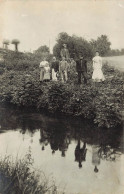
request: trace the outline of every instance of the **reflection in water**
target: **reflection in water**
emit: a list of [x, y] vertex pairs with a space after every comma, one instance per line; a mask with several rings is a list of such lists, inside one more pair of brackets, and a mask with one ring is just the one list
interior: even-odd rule
[[99, 164], [100, 166], [100, 161], [99, 148], [97, 145], [93, 145], [92, 148], [92, 164], [95, 166], [94, 171], [95, 172], [97, 173], [99, 171], [98, 168]]
[[[21, 146], [23, 151], [26, 147], [26, 146], [30, 144], [35, 161], [40, 167], [43, 166], [43, 172], [47, 167], [48, 173], [53, 172], [55, 177], [69, 183], [70, 182], [69, 191], [73, 191], [81, 193], [83, 188], [83, 193], [89, 194], [93, 194], [93, 191], [88, 191], [89, 187], [88, 183], [91, 181], [94, 186], [94, 192], [98, 193], [97, 187], [102, 188], [103, 181], [106, 181], [106, 185], [108, 182], [108, 193], [112, 193], [111, 188], [114, 188], [115, 183], [114, 182], [113, 187], [109, 184], [113, 176], [107, 175], [108, 169], [110, 173], [113, 171], [113, 167], [111, 164], [117, 163], [120, 159], [123, 153], [123, 129], [98, 129], [94, 128], [91, 124], [86, 121], [79, 119], [71, 119], [63, 117], [58, 118], [47, 116], [41, 114], [35, 113], [35, 114], [9, 109], [4, 109], [0, 108], [0, 136], [6, 132], [5, 135], [4, 146], [9, 145], [11, 152], [18, 149], [14, 146]], [[13, 130], [15, 133], [9, 133], [9, 130]], [[99, 179], [95, 180], [98, 175]], [[101, 176], [103, 178], [100, 183]], [[16, 143], [20, 141], [20, 144]], [[107, 192], [101, 192], [103, 194]], [[21, 135], [21, 140], [19, 139]], [[85, 181], [87, 184], [85, 185]], [[118, 191], [115, 193], [119, 193]], [[1, 154], [1, 148], [0, 151]]]
[[82, 162], [86, 160], [86, 153], [87, 151], [86, 146], [86, 142], [84, 142], [82, 149], [81, 147], [81, 143], [79, 139], [76, 147], [75, 150], [75, 162], [76, 160], [79, 164], [79, 168], [82, 168]]
[[123, 131], [118, 129], [105, 130], [95, 129], [87, 122], [79, 119], [75, 119], [71, 120], [66, 118], [54, 118], [39, 114], [24, 113], [10, 109], [10, 110], [2, 108], [0, 115], [0, 124], [1, 128], [0, 131], [7, 130], [20, 129], [20, 131], [23, 135], [23, 140], [26, 133], [27, 133], [31, 136], [31, 141], [33, 144], [33, 134], [38, 130], [40, 130], [40, 137], [39, 142], [41, 146], [41, 150], [44, 151], [47, 146], [50, 145], [52, 154], [56, 154], [56, 151], [60, 151], [62, 157], [65, 157], [69, 146], [72, 140], [75, 140], [77, 143], [75, 150], [74, 149], [75, 161], [79, 163], [79, 168], [83, 167], [81, 163], [86, 161], [86, 155], [87, 151], [86, 144], [92, 144], [92, 163], [94, 166], [94, 172], [98, 172], [98, 167], [100, 164], [100, 159], [104, 160], [115, 161], [118, 156], [123, 152], [123, 148], [122, 135]]

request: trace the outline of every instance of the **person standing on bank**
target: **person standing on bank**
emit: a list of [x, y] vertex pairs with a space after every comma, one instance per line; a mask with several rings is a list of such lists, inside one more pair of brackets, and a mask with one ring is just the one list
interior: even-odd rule
[[68, 75], [67, 74], [69, 65], [65, 59], [65, 57], [62, 57], [62, 61], [60, 61], [59, 67], [60, 77], [62, 81], [62, 82], [66, 82], [68, 79]]
[[67, 45], [65, 44], [63, 44], [63, 48], [61, 50], [60, 54], [61, 58], [65, 57], [65, 60], [68, 61], [70, 57], [69, 50], [68, 52]]
[[100, 82], [105, 80], [105, 78], [102, 71], [102, 59], [99, 55], [99, 53], [100, 52], [96, 51], [95, 56], [92, 60], [93, 62], [93, 73], [92, 78], [94, 82]]
[[41, 61], [39, 68], [40, 66], [40, 82], [44, 81], [45, 80], [50, 80], [50, 69], [48, 61], [47, 62], [45, 57], [44, 56], [42, 63]]
[[78, 84], [81, 84], [81, 79], [82, 75], [84, 79], [84, 84], [87, 84], [87, 61], [82, 55], [81, 53], [79, 59], [80, 57], [80, 59], [76, 61], [76, 70], [78, 74]]
[[56, 59], [56, 57], [53, 57], [53, 60], [51, 64], [51, 68], [52, 78], [53, 81], [57, 81], [57, 74], [59, 71], [59, 63]]

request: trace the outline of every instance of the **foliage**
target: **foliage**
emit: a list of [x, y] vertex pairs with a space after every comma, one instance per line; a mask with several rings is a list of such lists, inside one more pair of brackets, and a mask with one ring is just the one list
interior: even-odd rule
[[90, 42], [90, 43], [92, 47], [93, 52], [97, 51], [97, 49], [100, 53], [102, 57], [103, 56], [107, 55], [110, 50], [110, 47], [111, 43], [109, 41], [107, 36], [105, 35], [101, 35], [101, 36], [97, 38], [97, 40], [92, 39]]
[[63, 32], [59, 34], [57, 40], [56, 40], [57, 42], [54, 47], [53, 50], [53, 54], [58, 58], [60, 58], [60, 52], [62, 48], [64, 43], [66, 43], [70, 54], [70, 57], [75, 58], [77, 58], [80, 52], [81, 53], [86, 57], [89, 58], [93, 57], [92, 56], [92, 49], [90, 45], [87, 40], [86, 40], [81, 37], [79, 37], [75, 35], [69, 36], [67, 33]]
[[62, 48], [64, 43], [66, 43], [71, 57], [75, 58], [79, 57], [79, 53], [82, 53], [82, 55], [89, 59], [91, 59], [95, 53], [96, 49], [97, 50], [100, 52], [101, 56], [104, 56], [109, 54], [111, 50], [110, 45], [112, 44], [109, 41], [107, 36], [105, 35], [101, 35], [101, 36], [97, 38], [97, 40], [92, 39], [89, 41], [88, 41], [81, 37], [79, 37], [75, 35], [70, 36], [65, 32], [61, 32], [58, 36], [56, 40], [57, 43], [55, 45], [53, 49], [53, 54], [58, 58], [60, 58], [60, 52]]
[[3, 44], [9, 45], [10, 41], [6, 39], [4, 41], [3, 39]]
[[6, 39], [4, 39], [3, 42], [3, 49], [5, 44], [5, 49], [8, 49], [8, 45], [10, 44], [10, 41]]
[[20, 44], [20, 41], [17, 39], [13, 39], [11, 43], [15, 45], [15, 51], [18, 51], [18, 44]]
[[19, 44], [21, 42], [17, 39], [13, 39], [12, 42], [12, 44]]
[[119, 56], [124, 55], [124, 48], [120, 50], [118, 49], [111, 49], [108, 54], [108, 56]]
[[49, 46], [48, 48], [45, 44], [44, 46], [40, 46], [35, 52], [36, 53], [42, 53], [46, 52], [49, 53], [50, 51], [49, 50]]
[[20, 106], [30, 107], [34, 107], [41, 111], [41, 110], [45, 110], [54, 113], [59, 113], [91, 119], [94, 123], [100, 127], [108, 127], [106, 128], [114, 127], [121, 124], [122, 120], [123, 112], [122, 108], [123, 106], [122, 102], [123, 96], [123, 73], [122, 73], [105, 63], [103, 67], [103, 71], [105, 75], [106, 79], [104, 83], [98, 83], [95, 87], [92, 81], [92, 65], [90, 61], [88, 64], [88, 85], [81, 84], [80, 87], [77, 83], [77, 75], [75, 69], [75, 67], [71, 67], [68, 73], [69, 81], [65, 84], [61, 83], [60, 81], [56, 82], [40, 83], [39, 78], [39, 67], [40, 59], [37, 58], [35, 54], [23, 53], [16, 53], [14, 52], [7, 56], [6, 57], [6, 68], [5, 72], [0, 78], [0, 102], [5, 103], [11, 103]]
[[27, 153], [23, 159], [18, 160], [14, 162], [11, 157], [7, 156], [4, 156], [6, 157], [0, 159], [0, 192], [6, 194], [23, 194], [39, 194], [43, 193], [44, 194], [49, 192], [51, 194], [56, 194], [57, 192], [56, 187], [54, 184], [49, 187], [48, 185], [48, 181], [42, 172], [38, 173], [39, 172], [34, 169], [33, 168], [33, 161], [31, 157], [31, 153], [29, 149], [29, 153]]
[[49, 59], [51, 55], [49, 49], [46, 45], [42, 45], [44, 46], [41, 46], [34, 52], [35, 56], [39, 58], [41, 60], [43, 60], [44, 56], [49, 62]]

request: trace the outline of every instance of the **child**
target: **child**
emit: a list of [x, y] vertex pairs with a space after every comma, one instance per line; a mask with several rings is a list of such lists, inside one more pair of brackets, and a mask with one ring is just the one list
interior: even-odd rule
[[41, 82], [45, 80], [50, 80], [50, 69], [48, 61], [47, 62], [45, 57], [42, 62], [41, 61], [39, 68], [40, 66], [40, 80]]

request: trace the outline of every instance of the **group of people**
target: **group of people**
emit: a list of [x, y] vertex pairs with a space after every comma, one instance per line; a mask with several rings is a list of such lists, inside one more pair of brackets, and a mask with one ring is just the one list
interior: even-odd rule
[[[87, 66], [87, 60], [80, 52], [79, 57], [79, 58], [75, 60], [72, 58], [70, 58], [70, 55], [66, 44], [63, 44], [63, 47], [60, 52], [61, 60], [59, 61], [56, 60], [56, 57], [53, 57], [53, 59], [51, 63], [47, 62], [45, 56], [44, 58], [39, 67], [40, 67], [40, 81], [47, 81], [51, 80], [55, 81], [60, 80], [63, 82], [67, 82], [68, 78], [68, 74], [69, 70], [73, 67], [75, 67], [75, 71], [77, 72], [78, 78], [78, 83], [81, 84], [81, 79], [83, 76], [84, 84], [87, 84], [88, 77]], [[95, 82], [100, 82], [106, 80], [102, 71], [102, 59], [99, 55], [99, 53], [100, 52], [96, 51], [95, 56], [92, 60], [93, 64], [93, 69], [92, 80]]]

